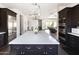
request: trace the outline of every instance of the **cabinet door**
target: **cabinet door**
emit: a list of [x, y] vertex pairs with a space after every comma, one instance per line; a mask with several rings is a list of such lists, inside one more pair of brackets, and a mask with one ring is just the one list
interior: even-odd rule
[[29, 46], [26, 45], [23, 49], [24, 54], [27, 55], [44, 55], [44, 52], [45, 50], [43, 45], [27, 45]]
[[4, 35], [2, 34], [0, 34], [0, 46], [1, 48], [4, 44]]
[[74, 7], [73, 8], [73, 14], [72, 21], [73, 19], [72, 23], [74, 24], [71, 24], [75, 26], [75, 27], [79, 26], [79, 5], [78, 5]]
[[23, 46], [19, 45], [10, 45], [10, 54], [19, 55], [21, 55], [23, 50]]
[[70, 42], [70, 46], [72, 47], [76, 47], [75, 48], [79, 47], [79, 37], [71, 35], [70, 36], [70, 40], [69, 38]]
[[24, 45], [23, 48], [23, 54], [28, 55], [33, 55], [35, 50], [34, 46], [30, 45]]
[[49, 45], [47, 46], [46, 47], [46, 54], [49, 55], [57, 55], [58, 53], [58, 45]]
[[34, 47], [36, 48], [35, 49], [37, 56], [39, 54], [40, 55], [44, 55], [45, 53], [45, 46], [43, 45], [38, 45]]

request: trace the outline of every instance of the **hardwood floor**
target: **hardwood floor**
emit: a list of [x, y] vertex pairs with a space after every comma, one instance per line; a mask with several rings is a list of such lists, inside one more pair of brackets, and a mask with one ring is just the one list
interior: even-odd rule
[[58, 50], [58, 55], [68, 55], [68, 54], [65, 50], [64, 52], [64, 48], [63, 50], [59, 45]]
[[0, 55], [9, 55], [10, 49], [8, 45], [3, 47], [0, 49]]

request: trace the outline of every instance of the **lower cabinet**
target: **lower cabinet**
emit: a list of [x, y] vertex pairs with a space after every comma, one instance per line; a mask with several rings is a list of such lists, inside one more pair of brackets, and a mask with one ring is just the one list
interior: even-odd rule
[[68, 40], [67, 38], [69, 46], [73, 48], [79, 48], [79, 37], [72, 35], [68, 34]]
[[69, 54], [73, 55], [77, 55], [78, 54], [79, 56], [79, 37], [78, 36], [70, 35], [72, 34], [67, 34], [67, 39], [66, 37], [67, 41], [66, 44], [67, 42], [67, 48], [65, 49]]
[[0, 48], [4, 45], [3, 36], [4, 35], [0, 35]]
[[16, 55], [14, 54], [19, 55], [57, 55], [58, 53], [58, 45], [10, 45], [11, 50], [10, 48], [10, 54], [13, 54]]
[[1, 49], [4, 45], [4, 34], [0, 34], [0, 47]]

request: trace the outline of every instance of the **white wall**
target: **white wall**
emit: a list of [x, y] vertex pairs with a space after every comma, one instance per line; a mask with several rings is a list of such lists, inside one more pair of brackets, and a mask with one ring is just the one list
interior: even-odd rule
[[1, 4], [0, 3], [0, 8], [5, 8], [5, 6]]
[[46, 29], [47, 28], [46, 23], [47, 22], [49, 21], [56, 22], [58, 26], [58, 21], [57, 23], [58, 19], [56, 18], [52, 18], [50, 19], [46, 19], [42, 20], [42, 29]]
[[59, 33], [58, 27], [59, 23], [58, 25], [58, 18], [50, 18], [52, 19], [48, 19], [42, 20], [42, 29], [46, 29], [46, 27], [45, 23], [49, 20], [54, 21], [52, 22], [56, 22], [57, 26], [56, 31], [57, 29], [57, 36], [56, 37], [58, 41], [58, 31]]
[[27, 30], [28, 24], [28, 15], [23, 15], [23, 32], [24, 34]]

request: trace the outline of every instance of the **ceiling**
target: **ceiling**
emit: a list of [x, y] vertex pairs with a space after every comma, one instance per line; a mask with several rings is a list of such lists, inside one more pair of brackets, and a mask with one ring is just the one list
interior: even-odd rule
[[35, 3], [3, 3], [1, 4], [10, 9], [19, 9], [23, 14], [27, 15], [31, 15], [35, 12], [33, 11], [41, 13], [40, 14], [40, 18], [45, 18], [50, 16], [51, 15], [56, 14], [57, 11], [59, 11], [58, 8], [64, 6], [74, 5], [70, 3], [37, 3], [39, 7], [40, 5], [40, 8], [38, 8], [38, 7], [33, 4]]

